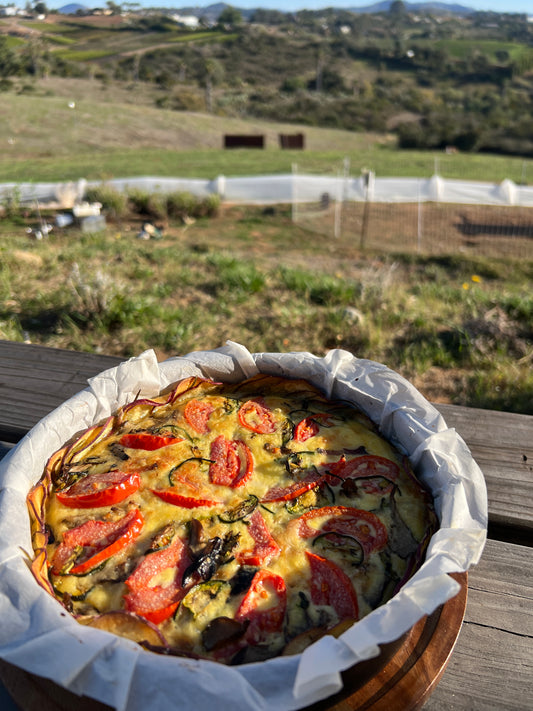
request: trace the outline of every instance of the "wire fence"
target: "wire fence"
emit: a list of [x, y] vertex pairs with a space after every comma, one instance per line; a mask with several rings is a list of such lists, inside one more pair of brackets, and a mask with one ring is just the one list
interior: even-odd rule
[[402, 202], [375, 202], [371, 200], [353, 201], [337, 190], [337, 194], [324, 194], [321, 199], [311, 203], [294, 203], [293, 208], [293, 221], [301, 227], [334, 240], [346, 242], [363, 250], [376, 251], [417, 253], [428, 255], [445, 255], [461, 253], [494, 258], [503, 257], [513, 259], [533, 260], [533, 208], [510, 205], [486, 205], [443, 203], [428, 201]]
[[[370, 171], [365, 171], [357, 178], [349, 176], [349, 164], [345, 161], [338, 169], [319, 175], [299, 174], [295, 165], [291, 174], [254, 176], [232, 178], [221, 176], [211, 180], [151, 177], [107, 180], [107, 185], [121, 191], [140, 189], [148, 192], [183, 191], [202, 197], [215, 194], [228, 204], [291, 204], [293, 221], [302, 227], [332, 239], [347, 241], [363, 250], [433, 254], [452, 254], [460, 252], [483, 256], [533, 260], [533, 187], [506, 180], [496, 184], [442, 178], [436, 174], [430, 178], [378, 178]], [[64, 206], [66, 195], [72, 204], [83, 199], [86, 188], [92, 185], [82, 180], [77, 183], [0, 184], [0, 202], [15, 193], [21, 203]]]

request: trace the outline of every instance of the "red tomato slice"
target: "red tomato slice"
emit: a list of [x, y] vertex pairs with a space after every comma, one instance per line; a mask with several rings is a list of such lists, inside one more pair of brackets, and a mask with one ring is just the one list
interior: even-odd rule
[[[187, 590], [181, 586], [182, 575], [191, 562], [187, 554], [185, 544], [177, 535], [170, 545], [157, 551], [148, 553], [139, 563], [133, 572], [125, 582], [129, 591], [124, 597], [126, 610], [137, 614], [154, 623], [158, 624], [172, 615]], [[153, 580], [168, 568], [174, 568], [175, 572], [170, 583], [165, 585], [159, 585]]]
[[193, 399], [186, 404], [184, 411], [184, 416], [189, 425], [197, 432], [201, 434], [207, 434], [210, 430], [208, 423], [210, 417], [215, 408], [212, 404], [201, 400]]
[[239, 459], [239, 470], [232, 484], [232, 488], [237, 488], [242, 486], [248, 482], [253, 473], [254, 464], [253, 455], [246, 443], [241, 440], [233, 440], [233, 446]]
[[218, 485], [223, 485], [230, 486], [238, 473], [240, 468], [240, 461], [231, 441], [226, 439], [223, 435], [219, 435], [213, 440], [210, 450], [210, 458], [212, 462], [209, 469], [209, 474], [211, 482]]
[[137, 538], [143, 527], [144, 520], [139, 510], [135, 508], [117, 521], [111, 521], [91, 520], [73, 529], [66, 531], [63, 535], [63, 540], [56, 550], [51, 561], [53, 573], [60, 574], [80, 546], [84, 549], [83, 553], [84, 559], [68, 570], [69, 574], [78, 575], [86, 573], [120, 551]]
[[[366, 493], [377, 494], [384, 494], [391, 491], [400, 472], [399, 466], [394, 462], [384, 457], [376, 455], [364, 455], [347, 460], [343, 457], [339, 461], [327, 465], [326, 469], [334, 476], [328, 476], [328, 483], [337, 484], [342, 480], [349, 478], [356, 479], [362, 478], [361, 486]], [[390, 484], [384, 486], [380, 485], [380, 480], [386, 479]]]
[[249, 480], [253, 472], [253, 456], [248, 446], [242, 440], [227, 440], [223, 435], [219, 435], [211, 444], [210, 455], [212, 462], [209, 469], [210, 480], [213, 484], [229, 486], [235, 488], [242, 486]]
[[309, 416], [300, 421], [294, 428], [293, 439], [299, 442], [303, 442], [319, 433], [320, 426], [320, 422], [329, 426], [329, 420], [331, 419], [331, 415], [327, 413], [316, 413]]
[[238, 418], [241, 425], [246, 428], [256, 433], [262, 434], [273, 433], [276, 428], [274, 417], [270, 409], [257, 400], [249, 400], [240, 407], [238, 413]]
[[[387, 530], [377, 516], [371, 512], [350, 507], [340, 506], [329, 506], [308, 511], [295, 520], [298, 525], [298, 532], [301, 537], [306, 538], [313, 537], [326, 532], [339, 533], [352, 536], [360, 543], [366, 556], [372, 552], [381, 550], [386, 546], [388, 539]], [[321, 527], [317, 529], [309, 526], [307, 522], [318, 517], [327, 517]]]
[[257, 566], [266, 564], [280, 553], [280, 549], [274, 538], [272, 537], [267, 525], [261, 513], [256, 509], [249, 519], [248, 532], [254, 540], [254, 546], [253, 550], [237, 552], [236, 557], [241, 564]]
[[149, 434], [151, 433], [132, 433], [130, 434], [125, 434], [120, 438], [119, 443], [126, 448], [146, 450], [147, 451], [152, 451], [171, 445], [181, 442], [184, 438]]
[[268, 635], [281, 629], [283, 625], [287, 602], [286, 586], [283, 578], [267, 570], [259, 570], [254, 576], [250, 587], [238, 609], [234, 619], [240, 622], [247, 620], [249, 624], [245, 634], [245, 640], [250, 644], [259, 644], [267, 639]]
[[140, 487], [141, 481], [140, 475], [136, 472], [124, 472], [116, 470], [96, 475], [89, 475], [76, 482], [65, 491], [57, 492], [57, 498], [64, 506], [75, 508], [93, 508], [107, 506], [121, 502], [135, 492]]
[[214, 506], [219, 505], [224, 502], [207, 499], [184, 496], [178, 487], [171, 487], [159, 490], [151, 489], [152, 493], [162, 500], [173, 505], [189, 509], [204, 506]]
[[296, 498], [307, 491], [316, 487], [323, 483], [326, 479], [326, 475], [315, 472], [306, 476], [300, 481], [284, 487], [278, 486], [269, 490], [262, 500], [262, 502], [287, 501]]
[[311, 569], [311, 600], [317, 605], [327, 605], [333, 607], [338, 616], [340, 621], [347, 619], [358, 619], [359, 613], [357, 595], [350, 579], [338, 565], [327, 559], [307, 551], [306, 553]]

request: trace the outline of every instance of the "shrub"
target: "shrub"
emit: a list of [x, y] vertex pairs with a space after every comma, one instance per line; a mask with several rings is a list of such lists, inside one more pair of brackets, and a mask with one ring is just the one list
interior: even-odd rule
[[209, 195], [198, 203], [197, 206], [195, 216], [198, 217], [214, 217], [217, 215], [220, 208], [221, 200], [219, 195]]
[[147, 209], [147, 216], [159, 220], [166, 220], [168, 216], [167, 196], [163, 193], [152, 193], [149, 198]]
[[108, 185], [102, 184], [102, 185], [90, 188], [86, 192], [87, 199], [91, 202], [97, 202], [101, 203], [104, 210], [111, 219], [119, 220], [125, 217], [128, 211], [128, 196], [124, 193]]
[[167, 194], [166, 199], [168, 217], [172, 219], [182, 219], [195, 215], [198, 202], [196, 198], [190, 193], [184, 192], [175, 192]]
[[150, 200], [151, 194], [147, 191], [136, 188], [128, 190], [127, 196], [130, 204], [130, 209], [134, 212], [141, 215], [147, 215], [149, 210]]
[[198, 218], [216, 216], [220, 206], [220, 197], [216, 195], [210, 195], [204, 198], [199, 198], [188, 192], [182, 191], [177, 191], [165, 193], [151, 193], [138, 189], [133, 189], [128, 192], [128, 197], [130, 209], [137, 214], [148, 218], [161, 220], [172, 219], [179, 219], [183, 220], [188, 217]]

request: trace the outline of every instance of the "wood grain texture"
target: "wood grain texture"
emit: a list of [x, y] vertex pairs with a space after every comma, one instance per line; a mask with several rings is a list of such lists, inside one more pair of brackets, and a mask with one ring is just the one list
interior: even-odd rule
[[525, 528], [533, 533], [533, 416], [446, 405], [436, 405], [449, 427], [454, 427], [468, 445], [474, 458], [483, 472], [486, 480], [490, 506], [491, 519], [494, 523]]
[[450, 711], [454, 710], [485, 711], [530, 711], [533, 706], [533, 548], [489, 540], [480, 563], [469, 572], [469, 597], [463, 626], [450, 662], [434, 694], [424, 706], [424, 711]]
[[87, 379], [110, 367], [120, 363], [122, 359], [110, 356], [74, 352], [28, 344], [0, 341], [0, 401], [2, 405], [0, 412], [0, 439], [16, 442], [33, 426], [47, 414], [71, 396], [87, 387]]

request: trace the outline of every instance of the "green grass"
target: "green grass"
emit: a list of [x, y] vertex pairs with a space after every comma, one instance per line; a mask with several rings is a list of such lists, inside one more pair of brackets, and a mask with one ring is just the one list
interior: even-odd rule
[[63, 49], [56, 51], [57, 56], [68, 61], [79, 62], [86, 62], [101, 59], [115, 55], [116, 51], [112, 48], [108, 49], [89, 49], [85, 50]]
[[195, 42], [206, 43], [204, 42], [215, 43], [232, 41], [238, 38], [236, 34], [220, 32], [203, 32], [199, 31], [192, 33], [180, 34], [172, 33], [174, 35], [168, 40], [165, 36], [165, 41], [169, 41], [175, 43], [181, 43]]
[[72, 31], [72, 26], [68, 23], [57, 23], [34, 21], [25, 21], [24, 26], [28, 28], [38, 32], [42, 32], [46, 34], [51, 33], [58, 33], [56, 34], [68, 33]]
[[53, 44], [60, 46], [71, 46], [76, 42], [73, 38], [60, 35], [46, 34], [45, 37], [47, 41]]
[[[352, 151], [320, 151], [308, 152], [268, 150], [264, 151], [208, 149], [188, 151], [156, 148], [120, 149], [88, 152], [78, 152], [73, 156], [49, 155], [9, 161], [0, 159], [0, 182], [61, 181], [83, 178], [93, 180], [150, 175], [156, 176], [212, 179], [220, 175], [231, 177], [291, 173], [293, 164], [297, 163], [299, 172], [330, 174], [332, 167], [340, 167], [346, 155], [350, 160], [352, 175], [358, 176], [363, 168], [370, 166], [377, 176], [397, 177], [432, 177], [435, 164], [435, 154], [430, 152], [382, 151], [374, 149]], [[524, 168], [524, 159], [488, 156], [465, 156], [457, 160], [445, 160], [443, 156], [438, 156], [438, 171], [441, 176], [465, 180], [500, 182], [507, 178], [520, 184]], [[533, 170], [530, 169], [528, 177], [533, 180]]]
[[459, 59], [465, 59], [477, 53], [485, 54], [492, 61], [496, 60], [497, 53], [503, 51], [508, 53], [511, 60], [519, 58], [523, 53], [528, 51], [527, 45], [516, 42], [507, 42], [492, 40], [468, 39], [447, 39], [443, 40], [431, 41], [417, 40], [412, 43], [422, 46], [426, 45], [434, 49], [444, 49], [451, 57]]
[[202, 218], [185, 228], [182, 223], [170, 223], [159, 240], [147, 242], [135, 238], [141, 224], [124, 221], [97, 235], [79, 234], [75, 229], [53, 232], [47, 241], [30, 241], [22, 223], [5, 220], [0, 226], [0, 337], [83, 351], [95, 351], [128, 357], [151, 347], [164, 356], [217, 347], [232, 338], [254, 351], [306, 350], [321, 355], [338, 346], [361, 357], [384, 362], [410, 379], [429, 399], [533, 414], [532, 340], [533, 336], [532, 262], [482, 259], [462, 256], [361, 255], [347, 236], [334, 246], [290, 223], [289, 210], [278, 208], [266, 212], [258, 208], [226, 208], [217, 218]]

